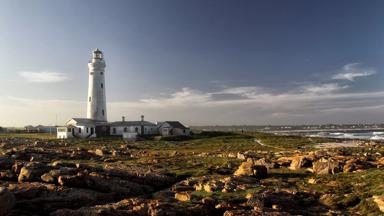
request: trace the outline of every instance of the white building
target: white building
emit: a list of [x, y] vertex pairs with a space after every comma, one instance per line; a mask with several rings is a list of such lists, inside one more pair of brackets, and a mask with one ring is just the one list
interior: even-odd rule
[[125, 117], [122, 118], [122, 121], [113, 122], [109, 124], [110, 126], [110, 135], [115, 136], [123, 136], [124, 133], [134, 134], [144, 136], [153, 135], [157, 135], [158, 133], [157, 125], [151, 122], [145, 121], [144, 120], [144, 116], [141, 116], [141, 121], [125, 121]]
[[108, 131], [109, 127], [107, 122], [88, 119], [86, 118], [73, 118], [66, 122], [66, 127], [59, 127], [57, 131], [57, 138], [65, 139], [68, 138], [94, 138], [98, 136], [108, 135]]
[[104, 60], [103, 53], [99, 49], [93, 50], [93, 55], [91, 60], [88, 64], [88, 70], [89, 68], [88, 75], [89, 76], [88, 83], [88, 93], [87, 114], [87, 118], [100, 121], [107, 121], [106, 97], [105, 90], [105, 69], [106, 65]]

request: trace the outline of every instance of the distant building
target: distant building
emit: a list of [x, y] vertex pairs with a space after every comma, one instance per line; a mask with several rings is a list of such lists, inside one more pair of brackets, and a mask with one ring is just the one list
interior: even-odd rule
[[54, 126], [49, 126], [39, 125], [35, 126], [29, 125], [24, 127], [25, 131], [25, 132], [30, 133], [56, 133], [57, 129], [56, 128], [58, 127]]
[[158, 123], [158, 128], [160, 135], [165, 136], [190, 136], [190, 129], [179, 122], [177, 121], [164, 121], [166, 122], [162, 122]]
[[141, 116], [141, 121], [126, 121], [124, 116], [121, 121], [113, 122], [107, 122], [106, 98], [105, 87], [105, 68], [106, 66], [103, 54], [99, 49], [93, 51], [91, 60], [88, 64], [88, 87], [87, 110], [87, 118], [73, 118], [66, 122], [65, 126], [57, 128], [57, 138], [61, 139], [74, 138], [90, 138], [110, 136], [118, 136], [130, 139], [135, 139], [139, 136], [161, 135], [168, 136], [186, 136], [190, 135], [190, 130], [179, 122], [171, 121], [163, 122], [161, 125], [146, 121], [144, 121], [144, 116]]

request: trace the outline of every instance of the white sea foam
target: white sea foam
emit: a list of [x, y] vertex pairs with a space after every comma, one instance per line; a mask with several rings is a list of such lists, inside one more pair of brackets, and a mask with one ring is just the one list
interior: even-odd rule
[[384, 137], [382, 136], [381, 136], [376, 135], [370, 138], [372, 140], [384, 140]]

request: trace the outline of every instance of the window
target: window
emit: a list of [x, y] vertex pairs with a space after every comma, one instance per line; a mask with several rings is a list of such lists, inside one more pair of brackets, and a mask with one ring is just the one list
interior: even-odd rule
[[126, 126], [124, 129], [124, 132], [127, 132], [128, 130]]
[[99, 74], [103, 75], [103, 72], [102, 72]]
[[92, 97], [89, 97], [89, 101], [90, 103], [92, 99], [90, 98]]
[[91, 130], [91, 134], [95, 133], [94, 132], [94, 128], [92, 126]]
[[89, 128], [87, 126], [86, 131], [86, 133], [89, 133]]
[[138, 132], [138, 128], [136, 126], [135, 131], [136, 132]]
[[81, 133], [81, 128], [78, 128], [78, 132]]
[[105, 115], [104, 108], [102, 111], [102, 115], [104, 116]]
[[116, 128], [113, 128], [113, 134], [116, 134]]
[[186, 134], [186, 130], [184, 128], [183, 133]]
[[70, 128], [68, 128], [68, 132], [72, 132], [72, 129]]
[[103, 88], [103, 83], [101, 83], [101, 88]]

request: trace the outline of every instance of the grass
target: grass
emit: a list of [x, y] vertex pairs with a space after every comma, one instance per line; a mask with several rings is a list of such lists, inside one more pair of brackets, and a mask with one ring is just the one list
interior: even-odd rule
[[0, 133], [0, 138], [21, 138], [38, 139], [49, 140], [56, 139], [56, 135], [55, 134], [43, 133]]

